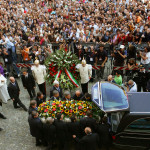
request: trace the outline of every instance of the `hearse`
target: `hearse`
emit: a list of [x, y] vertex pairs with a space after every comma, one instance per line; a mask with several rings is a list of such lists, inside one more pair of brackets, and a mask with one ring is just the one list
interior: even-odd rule
[[111, 125], [111, 130], [113, 134], [112, 136], [113, 140], [113, 144], [118, 146], [125, 147], [134, 147], [140, 149], [145, 149], [149, 150], [150, 148], [150, 92], [142, 92], [126, 93], [126, 92], [123, 87], [117, 85], [113, 83], [105, 81], [100, 81], [102, 82], [98, 82], [92, 86], [92, 101], [102, 110], [106, 113], [108, 117], [108, 121]]

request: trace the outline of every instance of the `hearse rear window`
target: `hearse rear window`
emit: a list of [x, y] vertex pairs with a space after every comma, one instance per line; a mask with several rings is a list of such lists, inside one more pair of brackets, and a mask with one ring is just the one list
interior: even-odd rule
[[141, 132], [150, 132], [150, 118], [143, 118], [145, 119], [140, 119], [133, 122], [124, 130], [126, 131]]

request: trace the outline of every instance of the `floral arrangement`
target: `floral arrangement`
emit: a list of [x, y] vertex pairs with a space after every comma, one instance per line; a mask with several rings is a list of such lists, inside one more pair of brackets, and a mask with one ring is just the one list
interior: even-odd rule
[[99, 118], [97, 117], [101, 116], [102, 112], [93, 102], [81, 101], [80, 100], [74, 101], [76, 100], [66, 101], [57, 100], [53, 101], [47, 101], [39, 105], [38, 109], [39, 115], [41, 118], [45, 118], [45, 119], [49, 117], [55, 118], [57, 113], [62, 113], [64, 116], [64, 118], [69, 118], [74, 114], [79, 119], [85, 116], [86, 116], [86, 112], [89, 110], [92, 110], [94, 119], [95, 118]]
[[76, 55], [75, 54], [71, 54], [71, 52], [66, 52], [65, 50], [61, 49], [59, 50], [58, 50], [49, 57], [46, 59], [45, 63], [47, 70], [47, 74], [46, 79], [51, 85], [55, 80], [59, 81], [60, 85], [63, 89], [73, 89], [77, 87], [79, 87], [80, 77], [77, 69], [75, 68], [78, 63], [80, 63]]

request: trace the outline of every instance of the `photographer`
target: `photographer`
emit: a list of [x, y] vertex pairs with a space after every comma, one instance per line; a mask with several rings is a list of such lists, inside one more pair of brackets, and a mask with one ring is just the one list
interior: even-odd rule
[[125, 59], [127, 56], [127, 52], [125, 50], [125, 46], [123, 45], [121, 45], [119, 50], [116, 50], [116, 48], [111, 56], [113, 56], [115, 59], [114, 66], [124, 66]]
[[136, 83], [132, 80], [129, 80], [127, 84], [126, 83], [127, 88], [127, 92], [137, 92], [137, 87]]
[[142, 65], [143, 65], [146, 70], [147, 73], [150, 67], [150, 47], [145, 47], [144, 50], [144, 52], [141, 52], [140, 50], [141, 64]]

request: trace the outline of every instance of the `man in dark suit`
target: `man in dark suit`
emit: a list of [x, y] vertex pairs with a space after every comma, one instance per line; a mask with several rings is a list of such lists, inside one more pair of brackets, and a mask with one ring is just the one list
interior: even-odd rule
[[30, 128], [30, 132], [32, 136], [36, 138], [36, 146], [38, 146], [42, 144], [43, 136], [43, 124], [40, 119], [38, 115], [38, 112], [37, 111], [33, 111], [31, 115], [29, 115], [28, 120]]
[[89, 111], [87, 111], [87, 117], [83, 117], [85, 118], [80, 119], [80, 125], [81, 133], [85, 133], [83, 132], [86, 127], [90, 127], [93, 133], [97, 131], [97, 125], [96, 120], [92, 118], [92, 113], [89, 109]]
[[54, 96], [53, 95], [53, 91], [56, 90], [59, 92], [59, 97], [62, 98], [62, 89], [59, 85], [59, 83], [56, 79], [53, 84], [53, 86], [50, 92], [50, 97]]
[[107, 117], [104, 116], [102, 119], [102, 124], [98, 125], [97, 132], [99, 134], [100, 140], [100, 144], [104, 149], [109, 150], [110, 147], [112, 143], [112, 139], [109, 131], [111, 126], [110, 125], [107, 121], [108, 120]]
[[60, 99], [59, 96], [59, 92], [56, 90], [53, 91], [53, 96], [49, 99], [53, 101], [55, 100], [59, 100]]
[[62, 101], [70, 101], [71, 99], [71, 95], [69, 91], [65, 91], [64, 94], [64, 98], [62, 98]]
[[[10, 77], [10, 82], [8, 86], [8, 91], [10, 96], [13, 101], [14, 108], [18, 108], [22, 107], [26, 112], [27, 110], [26, 106], [22, 103], [20, 99], [19, 100], [20, 89], [17, 82], [14, 77]], [[18, 103], [19, 106], [17, 106]]]
[[43, 124], [43, 126], [44, 136], [46, 140], [47, 144], [48, 142], [48, 146], [47, 150], [52, 150], [53, 145], [56, 139], [56, 128], [53, 124], [54, 121], [53, 118], [49, 117], [49, 119], [48, 117], [45, 124]]
[[29, 115], [32, 114], [33, 111], [37, 111], [38, 110], [37, 105], [37, 104], [36, 100], [31, 100], [30, 103], [29, 110], [28, 111]]
[[46, 98], [43, 94], [44, 93], [38, 92], [37, 95], [36, 100], [37, 104], [37, 108], [41, 103], [45, 102]]
[[77, 90], [72, 98], [74, 99], [72, 100], [82, 100], [80, 99], [84, 96], [83, 95], [80, 91], [81, 90]]
[[58, 145], [58, 150], [66, 150], [67, 148], [67, 127], [65, 123], [63, 121], [63, 115], [61, 114], [57, 114], [57, 118], [54, 122], [55, 128], [56, 126], [56, 137]]
[[30, 96], [30, 99], [32, 99], [36, 96], [35, 93], [35, 82], [33, 76], [34, 75], [28, 74], [27, 70], [23, 70], [22, 74], [23, 72], [23, 74], [21, 78], [22, 79], [22, 83], [25, 89], [27, 89], [28, 92]]
[[75, 136], [77, 135], [73, 135], [73, 137], [79, 144], [80, 150], [97, 150], [99, 147], [99, 137], [97, 133], [92, 133], [91, 128], [87, 127], [86, 126], [85, 130], [84, 130], [86, 135], [80, 139]]

